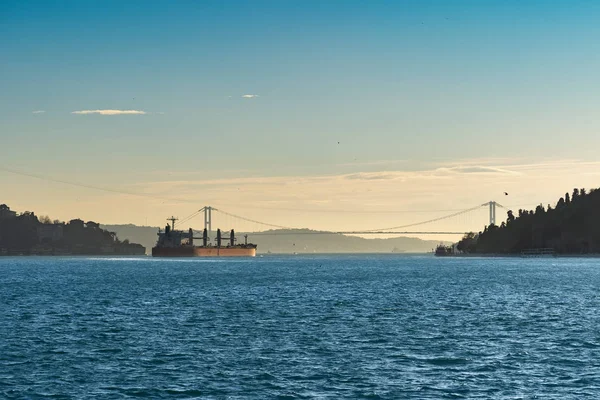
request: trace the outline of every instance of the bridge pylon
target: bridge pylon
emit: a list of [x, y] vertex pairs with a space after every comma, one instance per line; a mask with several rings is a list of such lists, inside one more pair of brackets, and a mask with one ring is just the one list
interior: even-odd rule
[[496, 207], [505, 208], [504, 206], [499, 203], [495, 201], [490, 201], [490, 202], [482, 204], [482, 206], [489, 206], [489, 225], [496, 225]]
[[204, 227], [207, 231], [209, 236], [211, 236], [212, 224], [212, 212], [213, 208], [210, 206], [207, 206], [203, 207], [202, 211], [204, 211]]

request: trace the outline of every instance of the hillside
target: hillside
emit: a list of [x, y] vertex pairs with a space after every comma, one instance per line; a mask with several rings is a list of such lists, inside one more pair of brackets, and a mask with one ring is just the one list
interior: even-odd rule
[[121, 241], [115, 233], [101, 229], [98, 223], [91, 221], [85, 222], [79, 219], [73, 219], [68, 222], [52, 221], [47, 217], [39, 217], [33, 212], [27, 211], [20, 213], [13, 211], [5, 204], [0, 204], [0, 255], [135, 255], [144, 254], [145, 249], [139, 244], [125, 240]]
[[571, 195], [567, 192], [564, 197], [560, 198], [554, 207], [550, 205], [546, 207], [539, 205], [534, 211], [519, 210], [515, 216], [513, 210], [508, 210], [506, 221], [502, 222], [500, 226], [491, 225], [478, 234], [467, 234], [457, 245], [457, 250], [467, 253], [518, 253], [525, 250], [539, 248], [553, 249], [558, 254], [577, 254], [600, 253], [600, 190], [592, 189], [588, 194], [585, 189], [574, 189]]
[[[375, 238], [371, 239], [349, 236], [339, 234], [301, 229], [303, 230], [273, 230], [257, 233], [249, 233], [249, 241], [258, 245], [258, 253], [265, 253], [269, 252], [276, 253], [366, 253], [414, 252], [419, 253], [429, 252], [438, 245], [439, 241], [405, 237], [382, 239]], [[134, 242], [143, 244], [149, 252], [156, 242], [158, 228], [153, 227], [130, 225], [102, 225], [103, 228], [115, 233], [120, 237]], [[237, 233], [238, 240], [243, 240], [243, 233]]]

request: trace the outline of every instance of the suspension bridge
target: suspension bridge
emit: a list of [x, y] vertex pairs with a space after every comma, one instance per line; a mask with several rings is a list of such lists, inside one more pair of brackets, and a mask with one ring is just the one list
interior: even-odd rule
[[[497, 208], [507, 209], [495, 200], [473, 207], [437, 217], [401, 225], [394, 225], [378, 228], [350, 230], [316, 230], [287, 226], [261, 221], [231, 213], [219, 208], [208, 206], [202, 208], [184, 218], [180, 219], [173, 217], [169, 219], [173, 224], [177, 221], [178, 226], [182, 227], [186, 224], [196, 223], [197, 218], [203, 217], [203, 228], [210, 233], [218, 227], [223, 230], [234, 228], [238, 231], [250, 232], [254, 235], [292, 235], [305, 234], [309, 235], [330, 234], [355, 235], [461, 235], [467, 232], [478, 232], [486, 225], [496, 225], [496, 212]], [[479, 220], [475, 222], [471, 221], [466, 225], [464, 223], [468, 216], [474, 214], [481, 216], [481, 210], [485, 211], [486, 222]], [[447, 227], [449, 225], [458, 226], [462, 229], [449, 230], [445, 229], [435, 229], [441, 222]], [[463, 223], [452, 224], [458, 220]], [[429, 227], [429, 229], [418, 229], [416, 228]]]

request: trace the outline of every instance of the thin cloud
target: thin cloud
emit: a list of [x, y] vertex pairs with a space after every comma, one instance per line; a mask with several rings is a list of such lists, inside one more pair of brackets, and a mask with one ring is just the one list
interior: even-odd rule
[[258, 98], [259, 96], [260, 95], [252, 94], [245, 94], [241, 96], [243, 97], [242, 98], [252, 99], [253, 98]]
[[336, 164], [334, 165], [340, 167], [359, 166], [375, 166], [388, 165], [395, 164], [406, 163], [409, 161], [407, 160], [377, 160], [375, 161], [368, 161], [362, 162], [358, 161], [343, 163]]
[[[449, 185], [449, 190], [456, 191], [457, 181], [461, 184], [473, 183], [477, 187], [481, 184], [491, 185], [496, 192], [498, 182], [526, 182], [542, 183], [546, 182], [544, 178], [561, 176], [568, 177], [585, 175], [597, 175], [600, 170], [600, 161], [580, 161], [574, 160], [567, 163], [560, 161], [553, 163], [549, 163], [508, 166], [504, 168], [489, 166], [449, 166], [441, 168], [413, 170], [387, 170], [371, 172], [358, 172], [346, 174], [316, 175], [275, 175], [239, 177], [232, 178], [226, 177], [203, 179], [176, 179], [156, 180], [148, 182], [139, 182], [138, 185], [170, 191], [172, 186], [193, 188], [213, 186], [218, 188], [246, 186], [251, 185], [265, 185], [272, 186], [274, 190], [281, 191], [282, 184], [292, 187], [302, 187], [302, 185], [317, 185], [323, 188], [326, 193], [334, 187], [346, 188], [354, 184], [362, 191], [366, 182], [376, 185], [380, 184], [383, 191], [396, 190], [397, 186], [389, 185], [389, 181], [404, 182], [415, 186], [422, 182], [424, 187], [435, 192], [442, 185]], [[592, 186], [583, 183], [577, 183], [578, 187]], [[182, 175], [181, 171], [175, 174]], [[189, 174], [185, 171], [184, 176]]]
[[91, 114], [97, 114], [106, 116], [119, 115], [143, 115], [148, 114], [144, 111], [136, 110], [123, 110], [106, 109], [102, 110], [87, 110], [73, 111], [72, 114], [86, 115]]
[[346, 179], [355, 180], [363, 180], [367, 181], [378, 180], [393, 180], [397, 179], [402, 178], [402, 175], [393, 172], [389, 172], [381, 171], [383, 172], [367, 173], [359, 173], [347, 175], [345, 177]]
[[[435, 168], [412, 169], [413, 165], [407, 165], [408, 170], [369, 172], [318, 176], [310, 175], [284, 176], [274, 174], [269, 176], [228, 177], [206, 174], [196, 179], [157, 180], [154, 174], [149, 176], [150, 181], [139, 182], [123, 194], [120, 186], [115, 188], [115, 195], [123, 195], [122, 204], [131, 193], [141, 194], [165, 215], [175, 204], [185, 204], [190, 213], [197, 209], [197, 204], [212, 204], [227, 211], [257, 220], [289, 226], [307, 226], [313, 229], [340, 230], [366, 230], [411, 224], [439, 217], [495, 200], [514, 211], [520, 208], [534, 209], [540, 203], [553, 205], [571, 187], [594, 187], [599, 179], [597, 175], [586, 175], [600, 170], [600, 162], [574, 161], [569, 164], [558, 162], [538, 170], [537, 164], [522, 168], [515, 174], [503, 170], [514, 172], [508, 165], [502, 168], [478, 164], [448, 165], [442, 170]], [[489, 216], [484, 206], [468, 217], [455, 218], [423, 230], [469, 231], [482, 229]], [[139, 209], [139, 198], [131, 207], [130, 215], [144, 216]], [[371, 214], [368, 218], [340, 217], [340, 213]], [[504, 211], [498, 210], [499, 220], [503, 219]], [[98, 209], [112, 207], [101, 205], [99, 200]], [[177, 193], [177, 198], [172, 198], [172, 193]], [[431, 217], [422, 215], [430, 212]], [[318, 216], [308, 214], [319, 212]]]
[[44, 110], [36, 110], [31, 112], [34, 114], [41, 114], [47, 112]]
[[519, 175], [519, 172], [512, 171], [507, 169], [489, 166], [482, 166], [472, 165], [470, 166], [455, 166], [447, 168], [439, 168], [435, 171], [443, 173], [471, 174], [498, 174], [515, 175]]

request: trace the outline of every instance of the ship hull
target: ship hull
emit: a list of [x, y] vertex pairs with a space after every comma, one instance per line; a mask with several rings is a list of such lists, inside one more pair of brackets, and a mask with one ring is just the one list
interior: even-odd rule
[[154, 247], [152, 250], [152, 256], [155, 257], [252, 257], [256, 256], [256, 248], [248, 247], [188, 247]]

